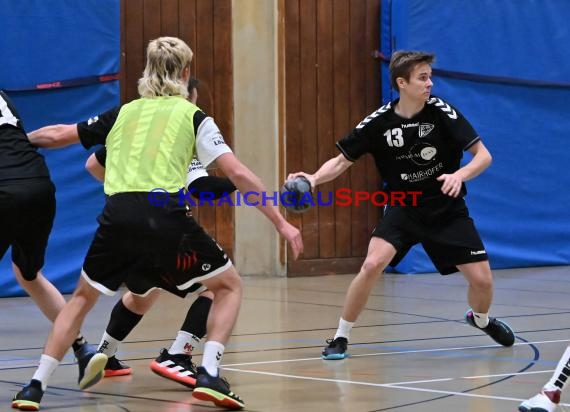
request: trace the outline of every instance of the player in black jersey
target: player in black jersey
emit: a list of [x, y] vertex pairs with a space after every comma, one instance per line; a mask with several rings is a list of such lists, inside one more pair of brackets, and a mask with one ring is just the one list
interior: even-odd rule
[[[515, 338], [513, 331], [503, 322], [488, 315], [493, 293], [493, 279], [486, 251], [467, 209], [464, 199], [466, 192], [465, 182], [479, 175], [490, 165], [492, 158], [477, 133], [458, 110], [445, 101], [432, 95], [431, 65], [435, 55], [421, 52], [401, 51], [395, 53], [390, 62], [391, 85], [399, 92], [400, 98], [386, 104], [365, 118], [344, 138], [336, 143], [341, 154], [324, 163], [315, 174], [293, 173], [288, 178], [303, 174], [311, 183], [313, 189], [320, 184], [331, 181], [345, 171], [363, 154], [371, 154], [388, 191], [421, 191], [422, 195], [417, 197], [417, 206], [405, 205], [388, 205], [380, 222], [373, 231], [364, 263], [348, 289], [337, 332], [322, 352], [323, 359], [344, 359], [347, 355], [347, 347], [353, 325], [366, 303], [371, 290], [387, 265], [397, 265], [414, 244], [421, 243], [437, 269], [443, 276], [461, 270], [468, 283], [468, 302], [472, 308], [465, 315], [467, 323], [489, 334], [495, 341], [504, 346], [513, 346]], [[464, 167], [459, 166], [463, 151], [468, 151], [473, 157]]]
[[[30, 142], [27, 136], [20, 116], [11, 100], [4, 92], [0, 91], [0, 260], [11, 245], [12, 265], [15, 276], [19, 284], [28, 294], [48, 319], [53, 322], [65, 304], [65, 299], [57, 289], [43, 274], [41, 270], [44, 264], [45, 253], [56, 210], [55, 188], [51, 180], [48, 168], [43, 157]], [[72, 345], [76, 357], [80, 359], [90, 354], [89, 348], [80, 332]]]

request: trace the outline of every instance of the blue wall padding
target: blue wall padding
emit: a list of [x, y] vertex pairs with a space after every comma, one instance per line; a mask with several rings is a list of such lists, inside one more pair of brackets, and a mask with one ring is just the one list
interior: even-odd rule
[[[570, 264], [570, 185], [568, 140], [570, 133], [570, 83], [567, 76], [570, 71], [570, 56], [567, 51], [570, 43], [570, 30], [566, 20], [570, 13], [570, 2], [562, 0], [543, 1], [525, 1], [524, 8], [515, 0], [497, 2], [493, 0], [464, 1], [382, 0], [381, 52], [388, 57], [397, 49], [425, 50], [436, 53], [435, 69], [477, 75], [505, 77], [521, 84], [505, 84], [498, 81], [485, 82], [434, 75], [433, 93], [455, 105], [468, 118], [480, 135], [493, 156], [493, 164], [482, 175], [468, 183], [468, 204], [486, 246], [493, 268], [507, 268]], [[436, 271], [421, 247], [415, 247], [396, 269], [407, 274]], [[382, 63], [383, 102], [397, 96], [389, 87], [388, 64]], [[524, 85], [534, 81], [546, 83], [544, 87]]]
[[[0, 48], [7, 57], [0, 66], [0, 88], [6, 89], [18, 108], [28, 132], [44, 125], [62, 123], [77, 123], [117, 105], [120, 101], [118, 81], [92, 84], [76, 87], [46, 90], [14, 91], [38, 84], [90, 76], [98, 76], [118, 72], [120, 55], [120, 2], [116, 0], [73, 0], [28, 1], [0, 0]], [[89, 153], [79, 145], [62, 149], [41, 151], [46, 158], [57, 189], [57, 213], [44, 268], [45, 275], [63, 292], [71, 292], [77, 283], [83, 259], [96, 227], [96, 218], [104, 202], [101, 184], [95, 181], [83, 168]], [[15, 296], [24, 294], [11, 275], [10, 255], [9, 251], [0, 263], [0, 296]]]

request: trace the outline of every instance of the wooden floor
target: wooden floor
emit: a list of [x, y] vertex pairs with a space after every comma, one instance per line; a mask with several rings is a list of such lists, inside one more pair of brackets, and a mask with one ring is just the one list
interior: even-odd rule
[[[517, 343], [511, 348], [498, 347], [485, 335], [466, 325], [461, 318], [466, 310], [465, 283], [460, 274], [443, 278], [438, 275], [386, 275], [377, 285], [352, 334], [349, 359], [326, 362], [319, 357], [325, 340], [334, 334], [347, 286], [353, 276], [335, 276], [285, 279], [246, 278], [242, 311], [224, 357], [222, 374], [228, 378], [234, 391], [244, 398], [247, 411], [343, 411], [358, 412], [387, 411], [516, 411], [521, 400], [533, 395], [549, 377], [570, 340], [570, 266], [495, 271], [495, 297], [491, 314], [507, 321], [517, 333]], [[183, 319], [190, 300], [182, 300], [165, 294], [120, 349], [120, 357], [133, 367], [133, 376], [105, 379], [85, 393], [76, 387], [77, 367], [69, 354], [54, 375], [42, 402], [43, 411], [130, 411], [144, 412], [214, 411], [214, 405], [193, 400], [189, 389], [153, 374], [147, 366], [161, 348], [169, 346]], [[32, 376], [50, 325], [28, 298], [0, 299], [0, 411], [9, 411], [11, 397]], [[85, 323], [83, 332], [91, 342], [98, 343], [116, 298], [102, 297]]]

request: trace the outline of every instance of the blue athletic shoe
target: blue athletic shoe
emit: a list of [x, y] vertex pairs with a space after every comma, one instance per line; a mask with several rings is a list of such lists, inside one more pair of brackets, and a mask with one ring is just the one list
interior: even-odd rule
[[11, 405], [12, 408], [27, 411], [40, 411], [40, 402], [44, 393], [41, 386], [41, 382], [37, 380], [32, 379], [29, 385], [27, 385], [13, 397]]
[[84, 344], [75, 354], [79, 368], [78, 386], [83, 390], [94, 385], [102, 379], [104, 375], [108, 357], [102, 353], [98, 353], [94, 345]]

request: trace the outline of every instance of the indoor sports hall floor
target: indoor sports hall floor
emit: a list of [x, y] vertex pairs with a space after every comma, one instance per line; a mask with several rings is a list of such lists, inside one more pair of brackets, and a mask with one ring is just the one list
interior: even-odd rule
[[[533, 395], [549, 377], [570, 340], [570, 266], [495, 271], [495, 300], [491, 313], [509, 322], [517, 334], [517, 343], [511, 348], [498, 347], [490, 338], [465, 324], [462, 319], [466, 309], [464, 280], [459, 274], [444, 278], [438, 275], [385, 275], [377, 285], [353, 332], [349, 351], [352, 357], [339, 361], [321, 361], [320, 352], [325, 342], [335, 332], [346, 288], [353, 276], [336, 276], [284, 279], [244, 278], [244, 298], [239, 320], [225, 353], [222, 374], [227, 377], [236, 393], [243, 397], [247, 411], [340, 411], [361, 412], [384, 411], [478, 411], [516, 411], [520, 401]], [[133, 376], [105, 379], [87, 392], [80, 392], [76, 385], [78, 370], [69, 353], [54, 375], [42, 402], [42, 411], [123, 411], [152, 412], [209, 411], [218, 410], [212, 404], [196, 401], [185, 387], [153, 374], [147, 366], [161, 348], [169, 346], [183, 319], [190, 300], [182, 300], [165, 294], [122, 346], [119, 356], [133, 367]], [[28, 298], [0, 298], [0, 411], [9, 411], [11, 397], [32, 376], [50, 325]], [[102, 297], [84, 325], [83, 332], [91, 342], [98, 343], [116, 297]], [[564, 409], [570, 410], [570, 396], [567, 392]]]

